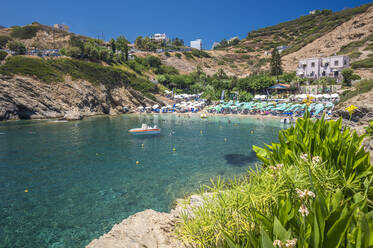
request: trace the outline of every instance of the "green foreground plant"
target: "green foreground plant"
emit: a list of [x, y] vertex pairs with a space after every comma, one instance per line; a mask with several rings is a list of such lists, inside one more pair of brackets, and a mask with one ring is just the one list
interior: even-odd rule
[[265, 148], [254, 147], [258, 157], [263, 163], [262, 168], [250, 170], [247, 176], [227, 181], [219, 179], [210, 186], [204, 186], [200, 193], [211, 192], [204, 195], [204, 205], [193, 209], [193, 214], [183, 214], [176, 233], [187, 243], [200, 247], [371, 247], [373, 243], [373, 214], [372, 207], [373, 179], [369, 156], [362, 147], [363, 136], [359, 136], [348, 128], [342, 129], [342, 121], [327, 121], [323, 119], [312, 121], [308, 113], [303, 118], [298, 119], [295, 126], [279, 132], [279, 143], [273, 143]]

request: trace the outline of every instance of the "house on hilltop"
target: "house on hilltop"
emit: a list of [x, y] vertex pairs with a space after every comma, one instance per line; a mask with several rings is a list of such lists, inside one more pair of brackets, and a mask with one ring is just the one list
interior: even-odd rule
[[152, 40], [158, 42], [167, 42], [168, 40], [168, 39], [165, 33], [161, 34], [162, 33], [157, 33], [153, 34], [150, 38]]
[[200, 39], [195, 40], [190, 42], [190, 47], [193, 48], [200, 50], [202, 50], [202, 40]]
[[342, 77], [341, 73], [344, 68], [348, 68], [350, 65], [350, 58], [347, 56], [330, 56], [332, 57], [314, 58], [309, 58], [300, 60], [298, 66], [296, 70], [296, 75], [299, 77], [313, 79], [318, 79], [322, 77], [331, 77], [335, 78], [337, 82], [341, 81]]

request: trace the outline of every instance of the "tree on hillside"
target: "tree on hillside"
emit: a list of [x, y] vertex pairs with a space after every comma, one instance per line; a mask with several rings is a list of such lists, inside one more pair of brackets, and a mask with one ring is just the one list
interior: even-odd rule
[[148, 56], [147, 58], [146, 56], [146, 61], [149, 66], [155, 68], [161, 67], [159, 66], [162, 64], [160, 59], [158, 57], [152, 56]]
[[222, 68], [218, 69], [218, 70], [214, 76], [215, 76], [219, 79], [224, 79], [228, 78], [226, 74]]
[[76, 36], [71, 36], [70, 39], [70, 46], [74, 47], [78, 47], [79, 48], [83, 51], [84, 47], [84, 43], [82, 39]]
[[175, 46], [184, 46], [184, 40], [176, 37], [176, 39], [175, 37], [172, 41], [172, 45]]
[[14, 51], [17, 55], [21, 55], [26, 54], [26, 49], [25, 45], [21, 42], [17, 41], [9, 41], [7, 44], [7, 48], [8, 46], [9, 50]]
[[142, 49], [143, 47], [143, 40], [142, 36], [138, 36], [135, 41], [135, 45], [137, 49]]
[[271, 56], [271, 60], [270, 64], [271, 70], [271, 75], [276, 76], [278, 76], [282, 74], [283, 70], [282, 71], [281, 61], [281, 57], [277, 49], [276, 48], [272, 50]]
[[0, 36], [0, 49], [2, 49], [6, 47], [7, 43], [11, 40], [12, 40], [12, 38], [8, 36]]
[[114, 55], [116, 52], [116, 42], [114, 38], [113, 37], [110, 41], [110, 45], [113, 53]]
[[351, 82], [354, 80], [358, 80], [362, 78], [359, 75], [355, 74], [353, 74], [353, 70], [349, 68], [346, 68], [342, 70], [343, 82], [344, 85], [347, 86], [351, 86]]
[[121, 36], [118, 37], [116, 41], [116, 46], [117, 50], [121, 52], [124, 56], [124, 60], [127, 61], [128, 59], [128, 46], [129, 42], [125, 37], [121, 35]]

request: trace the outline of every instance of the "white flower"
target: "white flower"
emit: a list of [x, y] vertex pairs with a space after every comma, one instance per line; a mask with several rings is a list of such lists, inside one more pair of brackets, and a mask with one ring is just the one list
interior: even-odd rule
[[308, 161], [308, 155], [305, 153], [304, 153], [300, 155], [300, 158], [305, 161]]
[[296, 246], [297, 240], [295, 237], [294, 239], [290, 240], [286, 240], [286, 245], [284, 245], [288, 248], [294, 248]]
[[315, 194], [311, 191], [307, 189], [303, 190], [303, 191], [297, 188], [296, 187], [296, 191], [300, 199], [302, 199], [306, 198], [307, 201], [308, 197], [315, 198]]
[[279, 246], [278, 247], [282, 248], [283, 244], [280, 240], [276, 240], [273, 242], [273, 246], [275, 247]]
[[305, 191], [304, 191], [306, 195], [312, 198], [315, 198], [315, 194], [313, 192], [306, 189]]
[[301, 205], [298, 211], [299, 211], [302, 216], [304, 217], [309, 215], [309, 212], [307, 208], [304, 204], [301, 204]]
[[283, 164], [277, 164], [276, 167], [279, 171], [283, 166]]
[[304, 191], [301, 190], [297, 188], [296, 187], [296, 191], [300, 199], [301, 197], [301, 199], [305, 198], [306, 194], [305, 195]]
[[320, 163], [322, 161], [321, 157], [317, 156], [316, 156], [312, 158], [312, 162], [315, 163]]

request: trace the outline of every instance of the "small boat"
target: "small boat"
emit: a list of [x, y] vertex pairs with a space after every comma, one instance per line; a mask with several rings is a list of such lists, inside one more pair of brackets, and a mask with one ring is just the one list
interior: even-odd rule
[[129, 132], [134, 135], [138, 135], [155, 134], [159, 134], [161, 130], [160, 128], [157, 128], [157, 126], [152, 127], [148, 127], [147, 124], [142, 124], [141, 128], [138, 128], [130, 129]]

